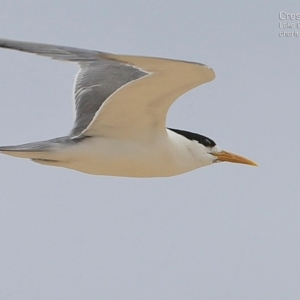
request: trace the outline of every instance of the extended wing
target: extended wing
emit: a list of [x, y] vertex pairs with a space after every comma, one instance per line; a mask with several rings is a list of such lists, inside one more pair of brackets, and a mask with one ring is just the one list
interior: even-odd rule
[[0, 39], [0, 47], [13, 49], [50, 57], [55, 59], [79, 63], [80, 69], [76, 78], [74, 93], [76, 116], [73, 129], [70, 137], [93, 136], [97, 135], [124, 138], [151, 134], [158, 131], [165, 132], [167, 111], [173, 102], [180, 96], [189, 90], [199, 85], [213, 80], [215, 76], [213, 70], [202, 64], [167, 59], [135, 56], [117, 55], [101, 52], [68, 47], [15, 41]]

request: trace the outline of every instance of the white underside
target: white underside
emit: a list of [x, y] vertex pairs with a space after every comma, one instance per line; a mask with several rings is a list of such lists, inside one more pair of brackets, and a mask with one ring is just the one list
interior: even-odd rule
[[[76, 137], [81, 140], [73, 144], [68, 138], [55, 141], [51, 140], [9, 147], [1, 147], [1, 152], [8, 155], [24, 158], [29, 158], [38, 163], [46, 165], [59, 166], [91, 174], [136, 177], [156, 177], [171, 176], [187, 172], [212, 163], [216, 158], [207, 153], [208, 149], [195, 141], [191, 141], [182, 136], [171, 131], [165, 130], [166, 116], [169, 108], [176, 99], [188, 91], [215, 78], [213, 70], [202, 64], [175, 60], [147, 57], [120, 55], [59, 46], [15, 41], [0, 39], [0, 47], [30, 52], [62, 60], [79, 63], [80, 70], [76, 78], [74, 94], [76, 113], [75, 126], [70, 134], [70, 138]], [[108, 79], [120, 77], [120, 81], [124, 84], [116, 88], [108, 81], [103, 81], [99, 76], [104, 70]], [[137, 75], [136, 69], [144, 74]]]
[[131, 177], [166, 177], [181, 174], [213, 163], [214, 157], [208, 154], [206, 147], [195, 141], [191, 141], [180, 135], [168, 130], [166, 134], [160, 137], [155, 136], [155, 139], [141, 140], [138, 141], [96, 137], [87, 138], [75, 145], [63, 147], [59, 150], [53, 153], [48, 153], [46, 159], [56, 159], [56, 162], [48, 161], [36, 161], [42, 164], [63, 167], [94, 175], [105, 175]]

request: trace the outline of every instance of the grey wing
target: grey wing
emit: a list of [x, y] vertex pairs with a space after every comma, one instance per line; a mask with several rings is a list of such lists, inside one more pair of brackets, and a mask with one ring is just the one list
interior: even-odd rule
[[82, 132], [81, 136], [108, 136], [118, 138], [139, 139], [151, 139], [155, 136], [166, 135], [166, 119], [167, 113], [170, 107], [175, 100], [188, 91], [215, 78], [214, 71], [205, 65], [198, 63], [150, 57], [118, 55], [111, 55], [111, 59], [116, 60], [138, 68], [147, 74], [143, 77], [128, 82], [107, 98], [96, 113], [93, 119], [86, 129]]
[[70, 47], [60, 46], [47, 44], [16, 41], [4, 39], [0, 39], [0, 47], [10, 49], [26, 52], [49, 57], [53, 59], [79, 63], [80, 69], [76, 77], [74, 92], [74, 96], [76, 116], [73, 128], [70, 133], [71, 137], [80, 135], [82, 131], [86, 129], [105, 100], [119, 88], [131, 81], [147, 75], [147, 73], [125, 63], [119, 62], [114, 59], [114, 55], [108, 53]]
[[74, 95], [76, 114], [75, 124], [71, 132], [71, 137], [101, 135], [139, 137], [143, 134], [150, 135], [155, 131], [165, 132], [167, 110], [176, 99], [189, 90], [199, 85], [213, 80], [215, 76], [213, 70], [202, 64], [166, 59], [136, 56], [118, 55], [102, 52], [59, 46], [0, 39], [0, 47], [38, 54], [60, 60], [79, 63], [80, 69], [76, 81]]
[[82, 62], [93, 61], [98, 60], [100, 56], [105, 57], [108, 53], [89, 50], [82, 49], [71, 47], [60, 46], [47, 44], [27, 42], [17, 41], [5, 39], [0, 39], [0, 47], [3, 48], [12, 49], [25, 52], [32, 53], [39, 55], [46, 56], [57, 60], [61, 60], [73, 62], [79, 62], [84, 61]]
[[85, 130], [92, 121], [96, 113], [107, 98], [120, 88], [130, 82], [146, 75], [147, 74], [131, 66], [112, 61], [101, 59], [95, 62], [80, 63], [80, 70], [77, 75], [74, 92], [76, 116], [74, 125], [70, 136], [78, 136]]

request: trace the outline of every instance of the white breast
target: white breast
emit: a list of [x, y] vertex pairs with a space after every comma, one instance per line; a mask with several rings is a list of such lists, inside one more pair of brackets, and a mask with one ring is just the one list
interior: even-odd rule
[[172, 176], [187, 172], [200, 167], [213, 163], [204, 146], [195, 141], [191, 141], [180, 135], [168, 130], [164, 136], [157, 136], [153, 139], [129, 140], [116, 139], [101, 137], [95, 137], [87, 138], [73, 147], [73, 146], [65, 150], [69, 152], [69, 159], [60, 166], [87, 173], [97, 175], [105, 175], [135, 177], [161, 177]]

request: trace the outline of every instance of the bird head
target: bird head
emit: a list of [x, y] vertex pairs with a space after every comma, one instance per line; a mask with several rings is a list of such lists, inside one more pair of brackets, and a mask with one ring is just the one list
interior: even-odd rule
[[256, 163], [249, 159], [239, 155], [220, 149], [213, 140], [205, 136], [195, 133], [178, 129], [168, 128], [170, 130], [182, 136], [191, 141], [190, 146], [193, 145], [190, 150], [202, 166], [211, 164], [219, 162], [229, 162], [234, 163], [245, 164], [254, 166], [258, 166]]

